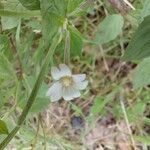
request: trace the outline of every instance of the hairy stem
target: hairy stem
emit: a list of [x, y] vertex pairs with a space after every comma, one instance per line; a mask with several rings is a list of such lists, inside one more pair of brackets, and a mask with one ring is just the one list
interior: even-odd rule
[[64, 53], [64, 63], [68, 65], [69, 65], [70, 61], [70, 35], [69, 31], [66, 30], [65, 44]]
[[133, 150], [136, 150], [136, 147], [134, 139], [132, 133], [129, 122], [128, 118], [125, 107], [123, 100], [122, 94], [121, 92], [120, 98], [120, 102], [122, 110], [124, 117], [127, 127], [131, 141], [133, 148]]

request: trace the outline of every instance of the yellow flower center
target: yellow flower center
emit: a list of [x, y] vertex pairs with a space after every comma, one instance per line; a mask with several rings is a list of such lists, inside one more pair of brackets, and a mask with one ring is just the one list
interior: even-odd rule
[[72, 77], [68, 76], [63, 76], [65, 77], [61, 77], [60, 81], [64, 87], [69, 87], [73, 82]]

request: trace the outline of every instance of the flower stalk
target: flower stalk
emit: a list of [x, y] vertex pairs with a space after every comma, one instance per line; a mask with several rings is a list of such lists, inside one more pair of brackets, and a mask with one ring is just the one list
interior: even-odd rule
[[65, 44], [64, 53], [64, 63], [67, 65], [69, 65], [70, 61], [70, 34], [68, 30], [66, 30]]

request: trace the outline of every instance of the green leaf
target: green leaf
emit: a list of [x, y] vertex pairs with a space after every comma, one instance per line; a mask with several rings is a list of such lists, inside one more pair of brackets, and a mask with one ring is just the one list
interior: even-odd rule
[[65, 17], [67, 12], [68, 1], [67, 3], [67, 1], [69, 0], [42, 0], [41, 2], [42, 8], [45, 8], [45, 10], [42, 10], [46, 13], [44, 14], [54, 14], [56, 16], [61, 16]]
[[68, 5], [68, 14], [69, 12], [68, 17], [72, 17], [70, 18], [74, 17], [81, 16], [85, 15], [83, 16], [87, 15], [88, 12], [89, 14], [89, 10], [94, 8], [94, 0], [76, 0], [72, 1], [74, 0], [69, 0]]
[[41, 24], [41, 23], [33, 21], [34, 20], [31, 20], [27, 23], [26, 24], [27, 26], [31, 28], [33, 29], [31, 30], [41, 30], [42, 29]]
[[135, 140], [144, 144], [150, 145], [150, 136], [134, 136], [134, 138]]
[[146, 16], [150, 15], [150, 1], [149, 0], [145, 0], [143, 9], [142, 10], [141, 15], [142, 17], [146, 17]]
[[4, 121], [0, 120], [0, 134], [9, 134], [7, 127]]
[[39, 41], [39, 45], [36, 50], [33, 56], [33, 57], [34, 64], [38, 65], [36, 64], [41, 64], [42, 61], [45, 54], [43, 52], [44, 43], [42, 39]]
[[46, 49], [50, 44], [50, 42], [57, 32], [60, 27], [62, 27], [65, 19], [67, 9], [67, 5], [66, 0], [42, 0], [41, 3], [41, 7], [42, 19], [43, 19], [42, 23], [42, 27], [43, 37], [46, 44], [45, 45]]
[[12, 65], [11, 64], [5, 56], [6, 55], [4, 55], [0, 53], [0, 107], [1, 107], [5, 104], [8, 99], [9, 101], [10, 96], [12, 96], [14, 92], [17, 81], [17, 78], [14, 70], [13, 69]]
[[90, 114], [96, 115], [102, 111], [105, 106], [106, 106], [108, 102], [112, 101], [117, 93], [118, 93], [120, 89], [119, 85], [118, 87], [114, 88], [112, 92], [108, 94], [107, 95], [105, 98], [105, 99], [102, 97], [97, 97], [94, 99], [94, 103], [92, 107], [90, 109]]
[[43, 97], [39, 97], [37, 98], [36, 98], [35, 102], [31, 108], [30, 112], [33, 113], [38, 113], [42, 111], [47, 108], [48, 108], [49, 104], [50, 104], [50, 100], [47, 98]]
[[17, 79], [15, 71], [13, 69], [12, 65], [5, 56], [4, 54], [0, 53], [0, 107], [2, 107], [6, 102], [7, 101], [9, 100], [10, 96], [12, 96], [14, 92], [17, 81]]
[[125, 50], [125, 55], [123, 57], [124, 60], [139, 60], [150, 56], [150, 15], [146, 17], [145, 17], [144, 21], [141, 23], [132, 39], [126, 51]]
[[0, 54], [0, 77], [4, 79], [11, 79], [15, 80], [13, 79], [17, 80], [16, 74], [15, 73], [11, 64], [6, 57], [2, 54]]
[[72, 110], [76, 111], [74, 112], [76, 116], [78, 116], [82, 115], [82, 109], [78, 106], [72, 103], [71, 102], [71, 106]]
[[6, 104], [10, 99], [10, 97], [12, 97], [16, 91], [15, 88], [14, 84], [12, 88], [12, 84], [11, 86], [12, 82], [13, 81], [8, 80], [4, 80], [6, 81], [0, 82], [0, 110], [2, 106], [3, 108], [4, 104]]
[[15, 27], [19, 24], [20, 20], [18, 18], [14, 17], [1, 17], [2, 28], [3, 30], [10, 29], [14, 28]]
[[[143, 117], [143, 115], [145, 111], [146, 107], [146, 103], [144, 101], [140, 100], [138, 101], [137, 99], [137, 102], [127, 109], [127, 113], [129, 121], [132, 122], [140, 122]], [[141, 119], [137, 119], [140, 117], [141, 117]]]
[[[48, 51], [46, 56], [44, 60], [44, 62], [41, 69], [39, 74], [37, 78], [33, 88], [31, 92], [28, 101], [27, 99], [27, 103], [23, 110], [23, 111], [20, 117], [19, 118], [18, 125], [21, 125], [24, 121], [26, 118], [26, 117], [28, 114], [35, 100], [41, 85], [43, 80], [44, 80], [44, 76], [46, 73], [48, 67], [51, 61], [51, 59], [57, 46], [61, 39], [60, 40], [60, 35], [58, 32], [53, 39], [52, 44], [49, 49], [49, 51]], [[13, 133], [11, 132], [13, 135], [14, 137], [16, 133], [19, 129], [16, 127], [17, 128], [16, 132]], [[5, 144], [4, 142], [4, 146], [3, 143], [1, 144], [4, 148]]]
[[144, 114], [146, 107], [146, 103], [141, 100], [139, 101], [137, 101], [135, 105], [132, 107], [132, 113], [135, 115], [142, 116]]
[[[18, 17], [3, 17], [2, 15], [1, 19], [2, 27], [3, 30], [10, 29], [15, 27], [19, 24], [20, 20], [20, 18]], [[18, 10], [18, 11], [21, 10], [21, 11], [24, 10], [23, 6], [20, 4], [18, 0], [7, 0], [5, 4], [4, 2], [4, 10], [12, 10], [10, 11], [15, 10], [15, 11]]]
[[71, 56], [79, 56], [80, 55], [81, 56], [82, 49], [83, 45], [83, 41], [80, 33], [76, 28], [70, 26], [69, 28], [70, 34], [70, 50]]
[[9, 40], [7, 36], [3, 34], [0, 34], [0, 53], [3, 53], [7, 58], [8, 59], [12, 60], [13, 58], [13, 54], [11, 49], [10, 48]]
[[97, 97], [94, 101], [94, 103], [90, 110], [90, 114], [94, 115], [94, 116], [101, 112], [102, 110], [108, 102], [108, 100], [104, 100], [103, 98]]
[[[48, 86], [47, 84], [43, 83], [42, 83], [39, 89], [39, 91], [35, 100], [35, 101], [32, 106], [30, 110], [30, 114], [34, 113], [38, 113], [42, 111], [49, 105], [50, 101], [46, 96], [45, 98], [45, 93], [47, 92]], [[34, 79], [36, 79], [35, 76], [28, 76], [30, 77], [26, 77], [26, 81], [24, 83], [24, 87], [26, 88], [26, 92], [27, 91], [31, 92], [30, 91], [33, 87], [35, 83], [36, 80]], [[25, 104], [26, 106], [27, 101], [27, 97], [28, 93], [26, 93], [26, 95], [23, 93], [18, 100], [19, 100], [18, 103], [18, 105], [22, 108], [24, 108]], [[21, 91], [20, 92], [21, 94]]]
[[29, 69], [31, 64], [32, 63], [30, 57], [31, 59], [32, 53], [31, 55], [31, 50], [30, 50], [32, 46], [35, 36], [35, 34], [36, 33], [33, 32], [29, 33], [25, 41], [25, 42], [24, 46], [23, 44], [21, 45], [17, 44], [19, 45], [18, 48], [19, 49], [21, 50], [21, 53], [20, 53], [22, 61], [22, 67], [24, 68], [24, 72], [28, 72]]
[[[70, 39], [70, 55], [73, 56], [81, 56], [82, 52], [83, 42], [83, 40], [80, 33], [75, 27], [70, 26], [68, 27]], [[63, 51], [65, 47], [65, 34], [63, 34], [63, 39], [59, 45], [58, 46], [56, 50], [56, 54], [57, 54], [61, 57], [62, 61], [64, 59], [64, 55]]]
[[5, 51], [5, 48], [6, 50], [9, 46], [8, 39], [6, 35], [0, 34], [0, 52]]
[[144, 116], [143, 121], [146, 125], [150, 126], [150, 118], [145, 117]]
[[90, 125], [91, 124], [94, 122], [96, 116], [100, 113], [102, 114], [102, 111], [103, 109], [110, 100], [111, 99], [105, 99], [101, 97], [96, 97], [94, 100], [94, 102], [90, 109], [89, 115], [86, 117], [87, 123], [88, 121]]
[[68, 3], [67, 12], [70, 13], [74, 11], [79, 5], [82, 1], [83, 3], [83, 0], [69, 0]]
[[19, 0], [22, 5], [26, 8], [30, 10], [39, 10], [40, 8], [40, 1], [38, 0]]
[[95, 37], [93, 42], [97, 44], [102, 44], [107, 43], [115, 39], [117, 36], [118, 35], [122, 32], [122, 28], [124, 23], [123, 17], [122, 16], [117, 14], [112, 14], [114, 15], [110, 15], [108, 16], [101, 22], [100, 23], [98, 26], [97, 30], [95, 34]]
[[137, 66], [137, 67], [134, 72], [133, 75], [133, 82], [134, 88], [136, 88], [143, 87], [149, 84], [150, 84], [150, 57], [145, 59]]

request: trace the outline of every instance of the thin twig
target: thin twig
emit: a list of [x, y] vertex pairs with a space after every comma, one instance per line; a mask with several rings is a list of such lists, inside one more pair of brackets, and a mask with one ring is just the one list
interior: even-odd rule
[[123, 0], [131, 9], [135, 10], [134, 6], [127, 0]]
[[106, 71], [109, 71], [109, 68], [106, 60], [105, 57], [104, 51], [102, 46], [100, 45], [99, 44], [99, 48], [103, 59], [104, 65], [106, 69]]
[[43, 123], [41, 114], [39, 114], [39, 121], [43, 132], [44, 138], [44, 150], [48, 149], [45, 147], [47, 147], [46, 140], [46, 135]]
[[123, 63], [119, 64], [119, 66], [117, 70], [116, 71], [116, 72], [113, 77], [113, 80], [114, 82], [120, 72], [122, 68], [125, 64], [125, 62], [121, 62]]
[[38, 122], [36, 134], [34, 140], [34, 142], [33, 142], [31, 150], [35, 150], [34, 149], [36, 146], [38, 136], [40, 124], [39, 123], [39, 115], [38, 117]]
[[130, 137], [132, 144], [132, 145], [134, 149], [135, 150], [136, 150], [135, 142], [132, 134], [132, 130], [131, 130], [128, 118], [125, 107], [123, 100], [123, 98], [121, 94], [120, 95], [120, 102], [122, 110], [124, 117], [127, 127]]

